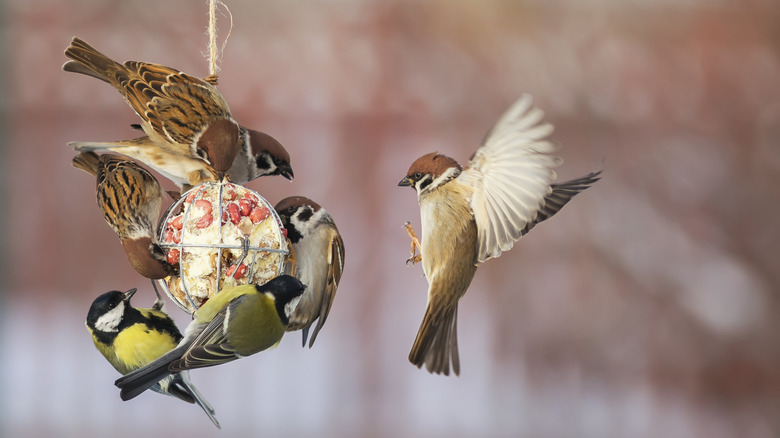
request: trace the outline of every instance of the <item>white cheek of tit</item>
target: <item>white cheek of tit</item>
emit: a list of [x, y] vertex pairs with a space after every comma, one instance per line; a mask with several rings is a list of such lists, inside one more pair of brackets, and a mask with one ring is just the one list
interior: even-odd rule
[[299, 302], [300, 302], [301, 296], [300, 296], [293, 298], [291, 301], [286, 304], [284, 308], [285, 314], [288, 318], [290, 317], [297, 307]]
[[95, 325], [96, 329], [103, 332], [118, 332], [118, 326], [121, 322], [125, 307], [125, 303], [122, 301], [115, 307], [98, 318]]

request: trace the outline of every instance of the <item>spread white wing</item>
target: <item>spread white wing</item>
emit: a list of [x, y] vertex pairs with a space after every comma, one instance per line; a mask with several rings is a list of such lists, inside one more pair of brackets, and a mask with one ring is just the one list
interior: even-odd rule
[[545, 199], [552, 191], [551, 185], [557, 176], [554, 170], [563, 160], [550, 154], [558, 148], [546, 138], [553, 132], [553, 125], [542, 121], [543, 112], [532, 105], [532, 97], [524, 94], [499, 120], [487, 135], [483, 144], [475, 153], [468, 166], [457, 179], [462, 183], [471, 186], [474, 190], [471, 202], [478, 230], [478, 247], [477, 262], [481, 263], [490, 258], [496, 257], [513, 246], [514, 242], [521, 237], [529, 224], [533, 224], [540, 209], [544, 207]]

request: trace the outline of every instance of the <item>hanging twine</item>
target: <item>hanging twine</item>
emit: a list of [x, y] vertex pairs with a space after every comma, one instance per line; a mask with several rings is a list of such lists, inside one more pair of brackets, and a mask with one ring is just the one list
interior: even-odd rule
[[[208, 37], [209, 43], [208, 47], [209, 73], [205, 80], [213, 85], [217, 85], [218, 81], [218, 59], [220, 56], [220, 52], [224, 51], [228, 39], [232, 31], [232, 15], [226, 5], [219, 0], [209, 0], [209, 8], [208, 15], [209, 19], [208, 30]], [[218, 47], [217, 42], [216, 10], [218, 6], [222, 6], [225, 10], [230, 20], [230, 27], [221, 48]]]

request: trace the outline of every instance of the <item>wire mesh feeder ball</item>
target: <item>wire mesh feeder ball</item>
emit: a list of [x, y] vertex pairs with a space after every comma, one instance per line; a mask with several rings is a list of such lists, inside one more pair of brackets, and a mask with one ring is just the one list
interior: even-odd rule
[[174, 275], [158, 281], [161, 287], [172, 301], [185, 311], [192, 313], [208, 299], [229, 285], [252, 284], [263, 284], [282, 273], [285, 259], [289, 254], [286, 232], [278, 215], [268, 201], [257, 193], [243, 186], [228, 182], [207, 182], [192, 189], [184, 194], [166, 210], [158, 227], [158, 242], [167, 255], [168, 263], [179, 265], [179, 275]]

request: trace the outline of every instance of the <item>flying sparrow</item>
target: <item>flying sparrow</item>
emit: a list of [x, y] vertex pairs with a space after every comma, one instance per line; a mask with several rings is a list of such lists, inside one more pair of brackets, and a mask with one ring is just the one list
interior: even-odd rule
[[161, 211], [162, 193], [159, 183], [151, 173], [132, 160], [109, 154], [98, 155], [93, 152], [83, 152], [73, 158], [73, 165], [96, 177], [97, 203], [107, 223], [118, 235], [130, 263], [139, 274], [151, 279], [162, 279], [175, 272], [176, 266], [167, 263], [165, 252], [157, 245], [155, 233], [156, 224]]
[[147, 136], [132, 140], [103, 143], [74, 143], [76, 149], [91, 150], [102, 148], [112, 150], [142, 161], [180, 185], [196, 185], [204, 181], [216, 178], [221, 179], [231, 167], [240, 147], [241, 133], [239, 125], [232, 117], [227, 103], [216, 87], [202, 80], [169, 67], [149, 63], [130, 61], [120, 64], [107, 57], [79, 38], [74, 37], [64, 54], [71, 59], [62, 66], [63, 70], [92, 76], [108, 83], [117, 89], [142, 120], [141, 127]]
[[296, 196], [283, 199], [275, 207], [287, 231], [295, 257], [295, 264], [288, 272], [308, 286], [291, 317], [286, 331], [302, 330], [303, 346], [305, 346], [311, 324], [318, 320], [309, 343], [311, 348], [328, 315], [342, 274], [344, 263], [344, 243], [332, 218], [319, 204], [305, 197]]
[[399, 185], [412, 187], [416, 190], [421, 211], [422, 245], [409, 224], [405, 225], [412, 239], [412, 262], [422, 261], [423, 269], [429, 285], [426, 311], [409, 356], [410, 362], [418, 367], [425, 365], [428, 372], [449, 375], [450, 365], [457, 376], [460, 370], [457, 340], [457, 309], [459, 299], [466, 293], [479, 264], [510, 249], [516, 241], [540, 222], [554, 215], [575, 195], [599, 180], [600, 171], [560, 184], [553, 184], [557, 174], [552, 170], [563, 162], [561, 158], [550, 155], [557, 147], [545, 138], [554, 131], [552, 125], [542, 121], [543, 111], [532, 106], [532, 97], [524, 94], [496, 123], [465, 169], [454, 159], [437, 153], [426, 154], [414, 161]]

